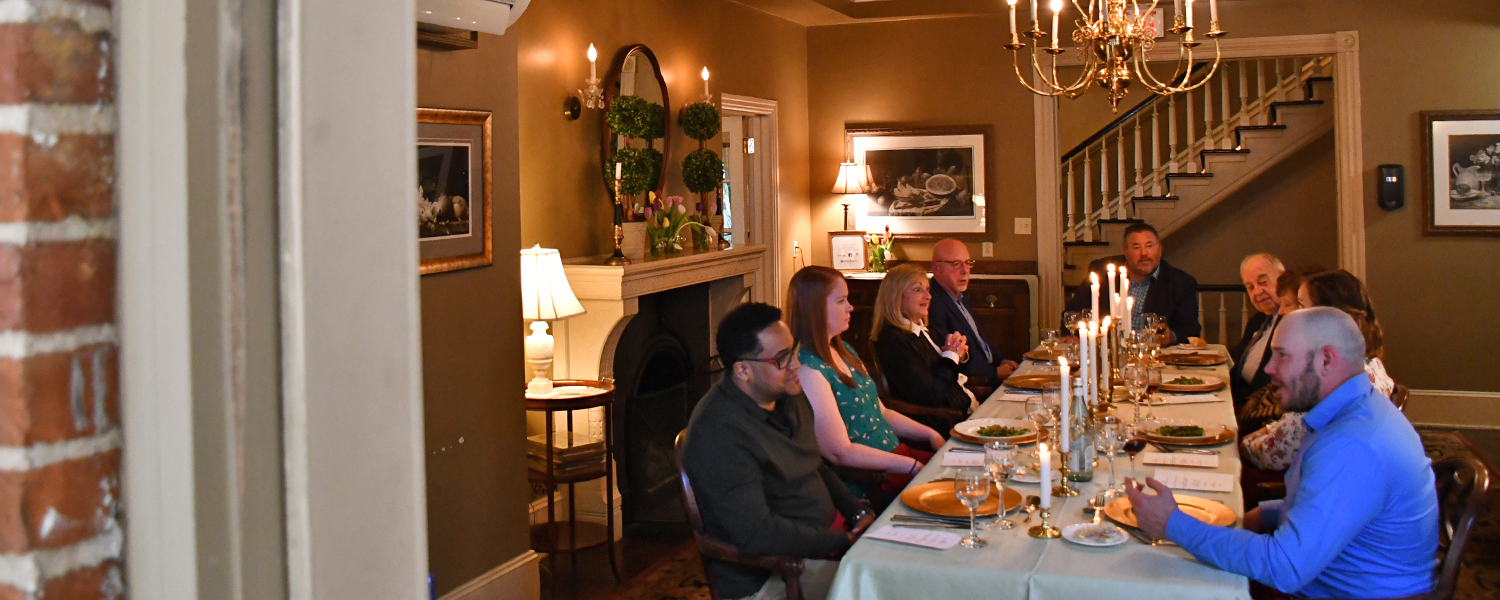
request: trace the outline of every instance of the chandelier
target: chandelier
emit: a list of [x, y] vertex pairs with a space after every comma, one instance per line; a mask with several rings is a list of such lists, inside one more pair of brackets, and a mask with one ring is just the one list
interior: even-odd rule
[[[1220, 66], [1218, 39], [1227, 34], [1220, 29], [1216, 0], [1210, 0], [1210, 29], [1202, 35], [1214, 42], [1214, 59], [1209, 69], [1195, 69], [1194, 49], [1203, 44], [1195, 36], [1193, 9], [1194, 0], [1175, 0], [1174, 25], [1167, 31], [1177, 36], [1179, 55], [1173, 75], [1163, 80], [1156, 77], [1147, 64], [1149, 54], [1156, 44], [1156, 33], [1152, 15], [1160, 0], [1152, 0], [1143, 12], [1140, 0], [1069, 0], [1080, 13], [1072, 38], [1083, 62], [1077, 81], [1066, 83], [1058, 80], [1057, 57], [1067, 50], [1059, 46], [1058, 33], [1063, 0], [1051, 0], [1051, 44], [1043, 45], [1048, 34], [1041, 29], [1036, 0], [1031, 0], [1031, 30], [1018, 33], [1016, 24], [1017, 0], [1006, 0], [1009, 6], [1011, 41], [1003, 47], [1012, 50], [1016, 75], [1023, 85], [1038, 95], [1078, 98], [1094, 83], [1105, 89], [1113, 111], [1117, 111], [1120, 100], [1126, 96], [1133, 80], [1138, 80], [1151, 94], [1166, 95], [1193, 90], [1208, 82]], [[1039, 83], [1035, 86], [1022, 76], [1019, 51], [1029, 46], [1021, 41], [1022, 36], [1030, 40], [1031, 70]], [[1042, 66], [1045, 58], [1039, 59], [1038, 50], [1051, 55], [1050, 68]]]

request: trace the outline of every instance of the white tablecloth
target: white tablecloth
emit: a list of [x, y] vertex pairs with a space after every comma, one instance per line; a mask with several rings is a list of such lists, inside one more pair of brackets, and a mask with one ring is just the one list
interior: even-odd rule
[[[835, 600], [869, 600], [1005, 598], [1041, 600], [1122, 599], [1161, 600], [1248, 599], [1248, 579], [1202, 564], [1176, 545], [1151, 547], [1133, 540], [1117, 547], [1089, 548], [1058, 539], [1038, 541], [1025, 533], [1039, 518], [1023, 524], [1024, 510], [1010, 515], [1017, 526], [1011, 530], [985, 529], [979, 533], [989, 544], [981, 549], [952, 548], [940, 551], [869, 539], [858, 540], [843, 559], [829, 597]], [[1221, 402], [1154, 407], [1157, 417], [1181, 418], [1236, 427], [1228, 388], [1217, 393]], [[1078, 483], [1079, 497], [1052, 499], [1052, 523], [1058, 527], [1089, 520], [1082, 512], [1098, 486], [1107, 484], [1108, 470], [1101, 456], [1093, 482]], [[1194, 495], [1219, 501], [1243, 516], [1238, 478], [1241, 468], [1235, 443], [1214, 447], [1220, 457], [1220, 466], [1212, 471], [1233, 474], [1236, 488], [1230, 493], [1176, 491], [1177, 495]], [[987, 399], [974, 416], [1024, 418], [1024, 402], [1002, 401], [1003, 388]], [[940, 454], [914, 478], [914, 485], [940, 477], [946, 472]], [[895, 499], [872, 527], [872, 531], [890, 525], [892, 514], [918, 514]], [[1228, 380], [1228, 365], [1207, 369], [1166, 370], [1165, 380], [1184, 374], [1210, 373]], [[1133, 405], [1119, 404], [1114, 413], [1128, 423], [1133, 417]], [[1039, 494], [1038, 484], [1011, 484], [1023, 496]], [[1128, 458], [1116, 458], [1119, 478], [1130, 473]], [[1040, 371], [1044, 366], [1028, 362], [1021, 367], [1021, 373]], [[1141, 478], [1151, 475], [1155, 467], [1137, 464]], [[951, 439], [942, 450], [957, 446], [975, 447]], [[1223, 346], [1213, 347], [1224, 354]]]

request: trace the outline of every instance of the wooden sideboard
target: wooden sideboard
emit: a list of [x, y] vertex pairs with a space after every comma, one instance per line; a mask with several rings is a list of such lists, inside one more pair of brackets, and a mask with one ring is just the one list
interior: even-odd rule
[[[1006, 358], [1016, 360], [1033, 346], [1033, 299], [1032, 288], [1035, 271], [1034, 262], [1030, 274], [1021, 269], [1002, 269], [1011, 273], [995, 273], [1001, 269], [987, 266], [981, 261], [976, 268], [967, 293], [974, 310], [976, 322], [985, 338]], [[868, 364], [874, 353], [869, 334], [873, 320], [873, 307], [882, 279], [872, 275], [846, 277], [850, 292], [849, 301], [854, 307], [849, 330], [842, 336]], [[1026, 279], [988, 278], [987, 275], [1032, 275]]]

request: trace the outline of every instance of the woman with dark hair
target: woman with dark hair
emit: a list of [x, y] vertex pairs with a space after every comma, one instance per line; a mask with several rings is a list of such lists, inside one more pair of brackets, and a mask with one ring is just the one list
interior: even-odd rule
[[[1330, 306], [1344, 311], [1354, 319], [1365, 339], [1366, 351], [1365, 369], [1376, 389], [1389, 398], [1396, 386], [1383, 367], [1383, 331], [1376, 317], [1375, 310], [1363, 282], [1345, 270], [1334, 270], [1307, 275], [1302, 281], [1297, 292], [1299, 308]], [[1289, 467], [1307, 430], [1303, 421], [1304, 413], [1290, 412], [1260, 429], [1242, 437], [1241, 444], [1245, 457], [1254, 465], [1266, 471], [1280, 471]]]
[[[936, 431], [884, 407], [878, 399], [875, 384], [852, 348], [840, 339], [840, 334], [848, 329], [853, 306], [848, 303], [848, 289], [841, 273], [827, 267], [809, 266], [798, 271], [791, 279], [785, 302], [785, 319], [800, 347], [799, 379], [815, 414], [815, 429], [822, 454], [836, 466], [885, 471], [889, 476], [883, 490], [892, 495], [901, 489], [932, 455], [932, 451], [921, 451], [901, 443], [902, 439], [913, 440], [936, 450], [945, 441]], [[856, 493], [869, 495], [858, 482], [847, 482]]]
[[976, 398], [961, 385], [968, 378], [960, 370], [968, 352], [966, 340], [961, 333], [954, 332], [947, 336], [940, 348], [927, 329], [928, 311], [932, 298], [925, 270], [913, 264], [903, 264], [890, 269], [881, 284], [875, 302], [871, 335], [879, 369], [891, 398], [919, 407], [943, 410], [921, 415], [905, 409], [911, 418], [941, 433], [947, 432], [977, 407]]

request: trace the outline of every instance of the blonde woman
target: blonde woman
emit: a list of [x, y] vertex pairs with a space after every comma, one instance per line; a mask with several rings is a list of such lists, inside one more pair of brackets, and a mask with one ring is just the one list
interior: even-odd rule
[[[879, 400], [875, 385], [863, 363], [840, 335], [848, 329], [853, 307], [848, 303], [848, 289], [842, 275], [829, 267], [809, 266], [797, 272], [791, 279], [786, 298], [784, 318], [800, 346], [798, 375], [804, 392], [814, 412], [816, 433], [821, 454], [835, 465], [860, 469], [885, 471], [889, 476], [883, 490], [889, 498], [903, 488], [945, 440], [934, 430], [885, 407]], [[868, 492], [857, 482], [845, 481], [855, 493], [868, 496]], [[903, 440], [931, 448], [923, 450], [906, 445]]]
[[961, 371], [968, 354], [967, 342], [962, 333], [954, 332], [943, 338], [941, 347], [927, 329], [929, 309], [932, 297], [926, 272], [916, 265], [904, 264], [890, 269], [881, 285], [875, 303], [871, 336], [879, 366], [892, 399], [913, 405], [938, 410], [908, 414], [915, 420], [940, 432], [946, 432], [977, 408], [976, 399], [962, 385], [967, 378]]

